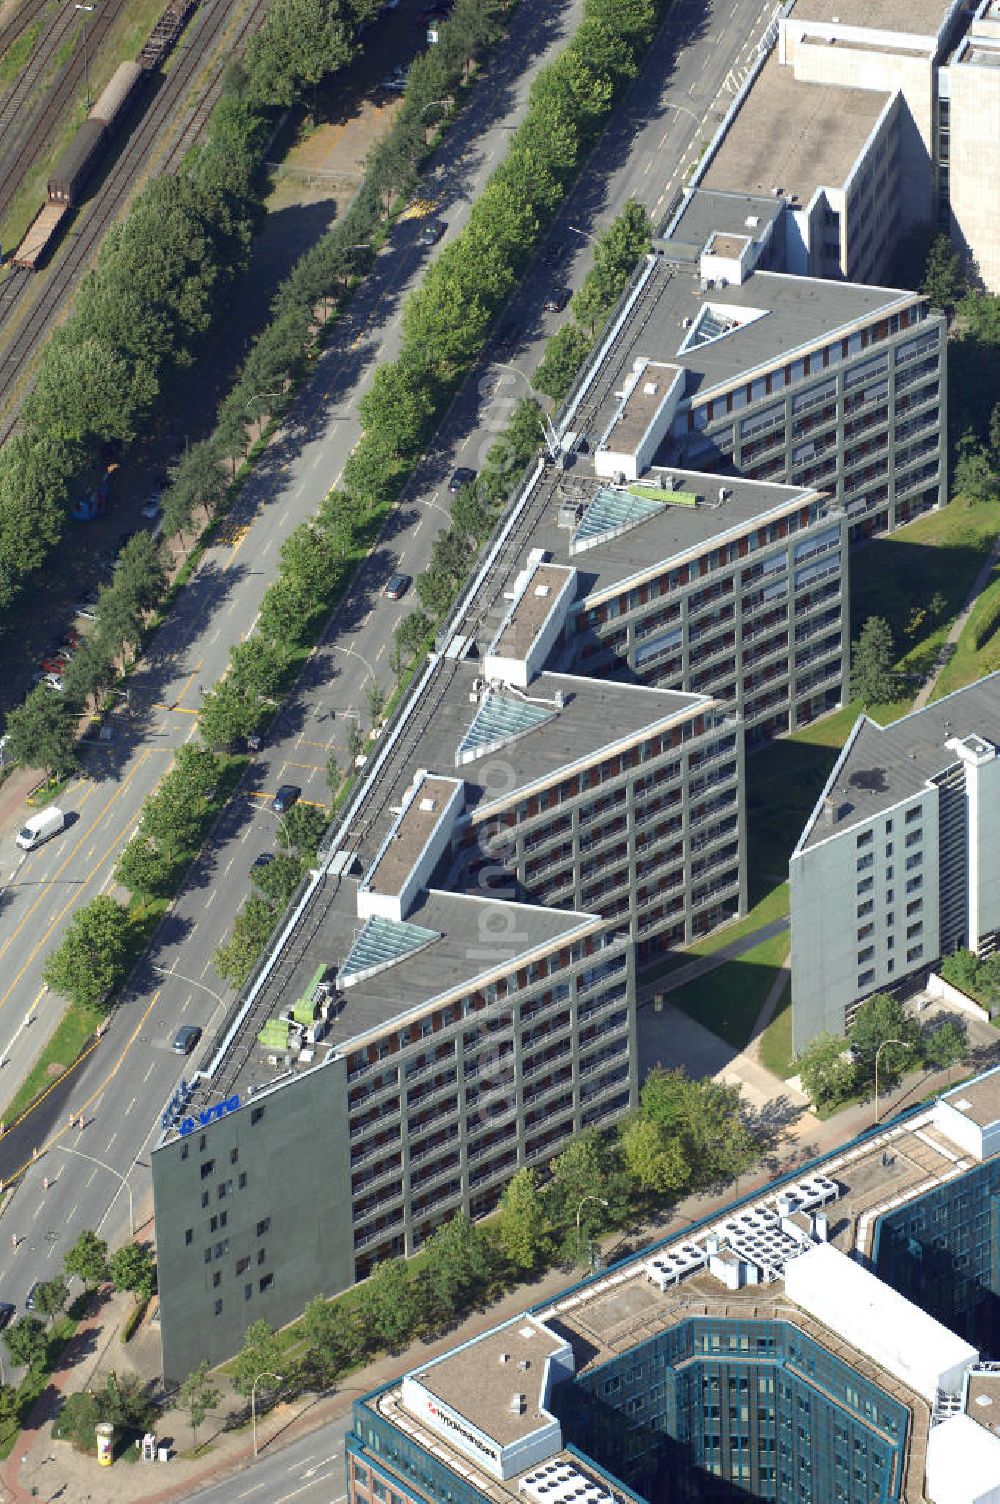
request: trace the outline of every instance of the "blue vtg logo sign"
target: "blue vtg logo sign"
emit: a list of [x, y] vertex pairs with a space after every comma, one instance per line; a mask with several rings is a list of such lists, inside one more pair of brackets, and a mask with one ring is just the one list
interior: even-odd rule
[[240, 1105], [240, 1097], [236, 1095], [198, 1113], [198, 1117], [185, 1117], [178, 1123], [178, 1131], [183, 1136], [190, 1134], [200, 1127], [204, 1127], [239, 1109]]

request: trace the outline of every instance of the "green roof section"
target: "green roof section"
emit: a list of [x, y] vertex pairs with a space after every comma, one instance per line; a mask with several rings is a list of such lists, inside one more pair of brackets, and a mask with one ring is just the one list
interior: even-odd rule
[[662, 504], [696, 507], [698, 503], [698, 496], [694, 493], [671, 490], [650, 482], [638, 481], [628, 485], [627, 489], [631, 495], [641, 499], [654, 499]]
[[490, 689], [481, 701], [471, 724], [459, 744], [455, 757], [456, 766], [460, 766], [507, 745], [552, 719], [556, 713], [554, 709], [527, 702], [514, 696]]
[[317, 993], [321, 985], [325, 980], [328, 968], [325, 964], [321, 964], [316, 970], [304, 992], [295, 1003], [293, 1009], [293, 1018], [295, 1022], [307, 1026], [314, 1022], [317, 1013], [318, 1001]]
[[440, 938], [440, 932], [426, 927], [404, 921], [397, 921], [377, 916], [368, 919], [355, 937], [350, 950], [339, 971], [338, 978], [340, 984], [346, 987], [391, 966], [422, 949]]
[[287, 1050], [289, 1034], [289, 1022], [285, 1019], [271, 1018], [265, 1023], [258, 1036], [259, 1043], [266, 1049], [277, 1051]]

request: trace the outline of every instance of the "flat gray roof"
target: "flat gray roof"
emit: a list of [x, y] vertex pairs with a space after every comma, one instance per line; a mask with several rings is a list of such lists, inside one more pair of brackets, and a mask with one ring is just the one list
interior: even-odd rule
[[[768, 225], [780, 218], [784, 210], [783, 201], [771, 195], [756, 195], [745, 191], [727, 192], [700, 186], [689, 197], [679, 213], [670, 241], [664, 243], [668, 252], [673, 243], [690, 247], [692, 251], [700, 251], [715, 233], [727, 233], [740, 236], [749, 235], [756, 239], [762, 238]], [[757, 225], [748, 225], [747, 220], [757, 220]]]
[[935, 36], [943, 23], [950, 5], [949, 0], [796, 0], [790, 20], [832, 22], [836, 19], [843, 26]]
[[[640, 357], [681, 364], [687, 370], [686, 398], [735, 384], [752, 371], [790, 362], [798, 350], [816, 347], [830, 338], [898, 308], [922, 301], [912, 292], [758, 270], [740, 285], [702, 290], [698, 255], [684, 256], [672, 241], [672, 252], [659, 257], [642, 295], [636, 317], [628, 321], [603, 382], [599, 376], [585, 398], [575, 424], [593, 440], [601, 438], [617, 409], [622, 370], [629, 370]], [[703, 305], [740, 314], [760, 314], [720, 337], [679, 351]]]
[[[456, 767], [455, 755], [481, 708], [469, 699], [475, 682], [483, 665], [473, 660], [454, 665], [452, 677], [414, 754], [413, 762], [466, 779], [466, 810], [482, 802], [514, 798], [527, 787], [558, 774], [561, 769], [580, 761], [599, 761], [614, 744], [639, 737], [650, 725], [700, 712], [715, 703], [705, 696], [573, 675], [546, 672], [533, 679], [525, 697], [511, 694], [510, 705], [535, 704], [549, 713], [546, 718], [505, 743], [511, 750], [495, 754], [486, 750], [481, 757]], [[495, 780], [497, 754], [509, 762], [509, 776], [499, 788]], [[413, 769], [406, 765], [394, 771], [398, 787], [410, 785]], [[483, 765], [490, 765], [491, 780], [485, 788], [479, 781]], [[564, 705], [557, 709], [554, 702], [561, 693]]]
[[804, 207], [819, 187], [839, 188], [844, 184], [887, 101], [890, 93], [797, 81], [791, 66], [780, 66], [775, 49], [761, 71], [702, 180], [708, 189], [741, 190], [764, 195], [777, 186], [785, 198], [796, 197]]
[[[670, 505], [670, 492], [663, 492], [663, 507], [619, 535], [588, 546], [584, 551], [569, 555], [572, 532], [558, 523], [563, 508], [586, 507], [606, 484], [575, 470], [553, 475], [548, 485], [549, 503], [532, 536], [535, 544], [574, 565], [578, 572], [579, 598], [586, 598], [619, 586], [622, 582], [647, 575], [733, 531], [743, 530], [765, 515], [807, 504], [823, 493], [807, 488], [669, 468], [665, 472], [675, 480], [678, 491], [699, 496], [699, 506]], [[729, 493], [722, 504], [717, 500], [722, 487]]]
[[[859, 719], [795, 850], [801, 852], [839, 835], [924, 790], [930, 780], [959, 762], [956, 752], [944, 744], [951, 739], [978, 736], [1000, 747], [1000, 672], [997, 672], [883, 728], [864, 715]], [[839, 816], [831, 826], [818, 817], [827, 798], [836, 804]]]
[[[357, 1035], [382, 1030], [441, 995], [470, 985], [477, 977], [508, 972], [522, 955], [564, 944], [572, 934], [600, 927], [600, 921], [577, 912], [433, 890], [421, 894], [405, 921], [436, 933], [437, 937], [373, 975], [344, 988], [342, 1005], [314, 1054], [313, 1065], [321, 1064]], [[214, 1101], [219, 1093], [246, 1095], [249, 1086], [258, 1091], [270, 1085], [281, 1071], [267, 1063], [268, 1050], [256, 1038], [268, 1019], [275, 1018], [303, 994], [319, 966], [341, 967], [364, 923], [357, 915], [357, 878], [329, 878], [320, 888], [300, 926], [294, 966], [279, 968], [256, 1000], [217, 1075], [206, 1084]], [[482, 925], [484, 909], [499, 907], [517, 914], [515, 946], [506, 930], [499, 936]], [[490, 960], [484, 960], [484, 932], [489, 938]]]

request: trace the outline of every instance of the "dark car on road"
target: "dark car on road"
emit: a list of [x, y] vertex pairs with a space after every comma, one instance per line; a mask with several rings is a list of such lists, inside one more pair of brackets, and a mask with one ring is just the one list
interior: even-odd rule
[[172, 1049], [176, 1053], [187, 1056], [193, 1051], [201, 1037], [202, 1031], [200, 1027], [192, 1025], [184, 1025], [178, 1031], [173, 1041]]
[[559, 289], [554, 291], [546, 298], [543, 306], [546, 312], [560, 312], [564, 309], [570, 298], [570, 293], [568, 289]]
[[301, 795], [301, 787], [289, 783], [281, 785], [277, 791], [272, 801], [272, 808], [275, 813], [283, 815], [297, 802]]
[[470, 484], [475, 480], [477, 472], [472, 468], [464, 466], [458, 466], [449, 480], [448, 489], [451, 494], [456, 494], [465, 486]]
[[417, 245], [427, 247], [436, 245], [446, 232], [447, 224], [441, 220], [429, 220], [422, 228], [418, 237]]
[[9, 1325], [16, 1313], [16, 1306], [7, 1302], [0, 1302], [0, 1331]]
[[411, 576], [401, 573], [393, 573], [388, 579], [383, 589], [383, 594], [387, 599], [395, 601], [401, 599], [408, 589], [411, 583]]
[[252, 870], [263, 868], [271, 864], [275, 858], [273, 852], [261, 852], [254, 860], [252, 864]]

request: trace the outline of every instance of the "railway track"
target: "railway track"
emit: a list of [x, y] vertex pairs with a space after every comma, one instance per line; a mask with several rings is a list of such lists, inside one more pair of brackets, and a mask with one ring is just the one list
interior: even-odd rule
[[50, 3], [50, 0], [26, 0], [10, 20], [0, 30], [0, 60], [20, 37], [43, 14]]
[[[4, 213], [50, 138], [54, 127], [72, 101], [85, 72], [86, 59], [82, 49], [77, 47], [58, 73], [51, 87], [32, 109], [30, 103], [35, 89], [54, 61], [63, 44], [80, 20], [80, 13], [64, 0], [12, 87], [0, 101], [0, 214]], [[92, 18], [84, 18], [88, 29], [87, 46], [94, 57], [122, 8], [123, 0], [102, 0]]]
[[[225, 31], [231, 12], [226, 0], [205, 0], [196, 15], [184, 45], [177, 49], [170, 74], [153, 76], [150, 102], [87, 205], [67, 235], [62, 254], [55, 259], [34, 306], [27, 313], [0, 361], [0, 403], [5, 409], [0, 417], [0, 442], [6, 439], [16, 425], [19, 403], [11, 400], [22, 373], [46, 338], [54, 314], [87, 270], [107, 229], [125, 205], [143, 165], [177, 113], [177, 107], [204, 64], [204, 58]], [[270, 0], [252, 0], [205, 93], [219, 94], [224, 63], [263, 21]], [[201, 102], [181, 134], [182, 147], [176, 142], [157, 172], [170, 170], [204, 127], [212, 105]], [[11, 275], [0, 287], [0, 323], [9, 317], [34, 279], [29, 272], [4, 302], [4, 291], [14, 279]]]

